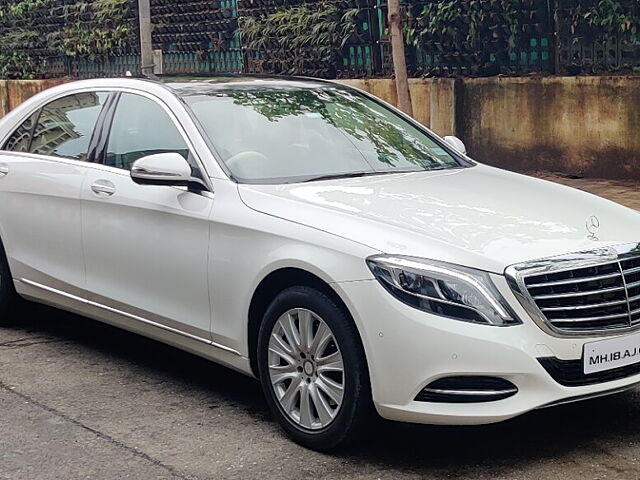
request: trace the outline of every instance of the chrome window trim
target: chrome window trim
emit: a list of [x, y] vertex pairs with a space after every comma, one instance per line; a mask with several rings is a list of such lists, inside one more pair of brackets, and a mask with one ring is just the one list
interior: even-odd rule
[[[616, 336], [640, 330], [640, 323], [629, 327], [605, 329], [595, 329], [587, 331], [568, 331], [558, 328], [549, 322], [531, 295], [525, 283], [525, 278], [529, 276], [550, 273], [617, 263], [620, 269], [620, 273], [624, 281], [624, 276], [620, 262], [627, 256], [640, 256], [640, 243], [628, 243], [567, 254], [515, 264], [506, 268], [505, 276], [512, 291], [519, 302], [532, 319], [543, 331], [555, 337], [567, 338], [586, 337]], [[628, 290], [625, 282], [625, 291], [629, 315], [631, 319]]]
[[[0, 153], [18, 153], [10, 150], [6, 150], [2, 148], [15, 131], [15, 129], [24, 123], [29, 117], [37, 112], [41, 109], [58, 100], [68, 96], [71, 96], [82, 93], [113, 93], [113, 87], [106, 87], [102, 88], [94, 87], [83, 87], [81, 88], [69, 89], [63, 92], [50, 96], [43, 100], [18, 119], [20, 120], [14, 124], [16, 125], [2, 137], [0, 137]], [[30, 153], [28, 152], [20, 152], [23, 153]]]
[[[171, 108], [163, 99], [156, 95], [137, 88], [129, 87], [106, 86], [104, 87], [90, 87], [70, 88], [64, 91], [46, 98], [24, 114], [15, 125], [19, 126], [30, 116], [40, 109], [55, 101], [65, 97], [81, 93], [92, 93], [96, 92], [107, 93], [128, 93], [142, 96], [156, 102], [167, 114], [180, 133], [188, 148], [205, 177], [204, 181], [210, 192], [214, 191], [209, 172], [201, 158], [201, 156], [194, 146], [195, 144], [184, 127], [180, 122], [177, 116]], [[15, 127], [4, 135], [0, 140], [0, 155], [6, 155], [23, 154], [29, 158], [44, 159], [55, 161], [65, 161], [77, 162], [73, 165], [91, 166], [94, 165], [101, 165], [94, 162], [79, 161], [63, 157], [50, 156], [25, 152], [16, 152], [2, 149], [8, 139], [15, 131]], [[185, 106], [181, 104], [196, 131], [200, 134], [189, 113]], [[181, 100], [173, 93], [171, 93], [179, 102]], [[129, 173], [126, 169], [116, 169], [118, 170]]]
[[[160, 98], [145, 91], [128, 88], [118, 88], [114, 87], [111, 91], [141, 96], [153, 101], [161, 107], [165, 111], [185, 142], [190, 152], [198, 166], [201, 170], [204, 178], [203, 182], [210, 192], [213, 192], [213, 187], [209, 178], [209, 174], [202, 160], [186, 130], [170, 107]], [[117, 100], [113, 114], [115, 119], [122, 96]], [[129, 173], [130, 171], [113, 167], [113, 168]], [[109, 138], [114, 125], [113, 124], [109, 130]], [[108, 166], [103, 164], [99, 165]]]
[[33, 153], [27, 152], [17, 152], [5, 150], [0, 150], [0, 156], [9, 156], [50, 162], [70, 165], [80, 167], [86, 167], [96, 165], [95, 163], [88, 162], [80, 160], [75, 160], [70, 158], [53, 156]]

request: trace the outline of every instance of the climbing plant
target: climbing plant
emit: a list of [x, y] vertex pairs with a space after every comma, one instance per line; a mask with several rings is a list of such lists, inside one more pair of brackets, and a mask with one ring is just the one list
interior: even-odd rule
[[91, 2], [82, 1], [64, 5], [65, 27], [61, 30], [50, 33], [47, 37], [50, 48], [60, 54], [70, 57], [81, 56], [90, 60], [94, 60], [99, 57], [116, 53], [125, 48], [130, 26], [125, 22], [128, 6], [128, 0], [95, 0]]
[[334, 4], [327, 2], [282, 9], [260, 18], [252, 17], [239, 17], [238, 35], [248, 50], [260, 53], [257, 59], [258, 69], [290, 74], [313, 73], [320, 76], [329, 76], [333, 73], [337, 59], [346, 43], [356, 32], [354, 19], [358, 13], [357, 7], [341, 12]]
[[568, 0], [563, 3], [558, 16], [559, 30], [559, 46], [560, 58], [565, 71], [570, 74], [583, 73], [600, 73], [616, 71], [640, 71], [640, 3], [636, 0]]
[[593, 35], [600, 33], [618, 33], [627, 34], [631, 43], [640, 43], [640, 9], [636, 8], [634, 9], [617, 0], [598, 0], [587, 2], [576, 2], [568, 7], [568, 16], [570, 20], [569, 25], [571, 34], [583, 33]]
[[0, 77], [10, 77], [29, 78], [39, 72], [39, 60], [31, 54], [32, 49], [36, 46], [38, 34], [30, 25], [28, 21], [30, 14], [38, 8], [44, 5], [44, 0], [22, 0], [24, 1], [9, 2], [4, 5], [0, 6]]
[[52, 56], [79, 57], [89, 60], [93, 60], [120, 53], [132, 42], [136, 43], [135, 34], [128, 20], [130, 13], [130, 0], [89, 0], [70, 2], [55, 0], [9, 0], [0, 6], [0, 77], [25, 78], [46, 74], [47, 58]]
[[531, 23], [524, 17], [531, 7], [532, 0], [444, 0], [429, 2], [418, 7], [410, 8], [408, 12], [408, 20], [405, 26], [405, 38], [407, 43], [417, 49], [436, 53], [441, 52], [455, 56], [461, 62], [467, 62], [475, 73], [486, 65], [490, 57], [500, 57], [504, 64], [508, 56], [514, 52], [520, 43], [526, 28], [532, 28]]

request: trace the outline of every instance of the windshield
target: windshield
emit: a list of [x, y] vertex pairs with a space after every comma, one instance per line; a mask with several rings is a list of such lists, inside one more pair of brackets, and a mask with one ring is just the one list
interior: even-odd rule
[[184, 98], [236, 181], [252, 183], [278, 183], [308, 181], [347, 176], [374, 175], [412, 171], [455, 168], [469, 165], [451, 155], [424, 132], [379, 103], [357, 92], [337, 87], [317, 89], [240, 89], [200, 91]]

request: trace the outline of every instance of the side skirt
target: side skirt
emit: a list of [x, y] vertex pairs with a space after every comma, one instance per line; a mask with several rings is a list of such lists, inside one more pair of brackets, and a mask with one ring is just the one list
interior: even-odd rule
[[132, 314], [49, 287], [27, 279], [14, 279], [16, 291], [26, 299], [51, 306], [87, 317], [170, 345], [223, 365], [249, 376], [253, 376], [248, 357], [243, 356], [236, 350], [201, 337], [153, 321], [137, 315]]

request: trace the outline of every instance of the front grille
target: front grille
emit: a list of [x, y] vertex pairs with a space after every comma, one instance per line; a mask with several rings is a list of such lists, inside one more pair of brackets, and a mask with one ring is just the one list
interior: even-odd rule
[[587, 266], [574, 265], [570, 268], [555, 269], [550, 267], [539, 273], [528, 274], [522, 271], [523, 284], [529, 295], [547, 322], [557, 330], [568, 332], [587, 332], [630, 328], [640, 324], [640, 257], [636, 251], [634, 256], [621, 256], [614, 261]]

